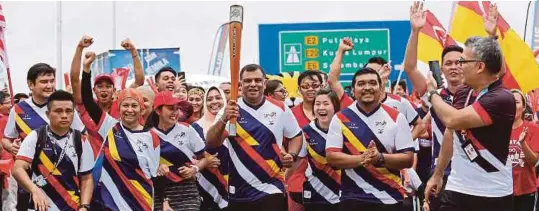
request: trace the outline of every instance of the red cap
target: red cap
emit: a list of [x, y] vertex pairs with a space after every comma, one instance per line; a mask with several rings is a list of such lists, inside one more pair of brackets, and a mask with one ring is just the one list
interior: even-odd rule
[[98, 83], [104, 80], [105, 80], [110, 83], [114, 86], [115, 85], [114, 80], [114, 79], [111, 75], [107, 74], [101, 74], [96, 76], [94, 82], [94, 86]]
[[173, 105], [180, 104], [185, 101], [183, 101], [177, 98], [174, 98], [172, 92], [170, 91], [164, 91], [156, 94], [153, 106], [154, 109], [156, 109], [161, 106], [164, 105]]

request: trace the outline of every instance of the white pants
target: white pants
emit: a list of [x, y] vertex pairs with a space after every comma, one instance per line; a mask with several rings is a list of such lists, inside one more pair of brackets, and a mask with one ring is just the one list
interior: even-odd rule
[[2, 210], [16, 210], [17, 202], [17, 195], [18, 189], [17, 182], [14, 177], [11, 174], [8, 180], [8, 186], [7, 190], [3, 190], [2, 193], [2, 197], [3, 205]]

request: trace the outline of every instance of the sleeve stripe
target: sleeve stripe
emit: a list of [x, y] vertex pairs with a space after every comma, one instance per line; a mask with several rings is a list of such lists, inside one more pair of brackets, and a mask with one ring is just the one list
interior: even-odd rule
[[414, 152], [417, 151], [413, 148], [415, 147], [407, 147], [409, 148], [405, 148], [403, 149], [397, 150], [397, 153], [411, 152], [409, 151]]
[[419, 118], [419, 115], [416, 115], [414, 119], [411, 121], [410, 121], [409, 125], [415, 125], [415, 124]]
[[487, 125], [491, 125], [492, 124], [492, 120], [490, 116], [486, 110], [478, 103], [474, 103], [472, 106], [477, 113], [480, 117], [482, 119], [483, 123]]
[[292, 139], [302, 135], [302, 131], [301, 130], [298, 132], [299, 133], [292, 137], [287, 137], [285, 138]]
[[79, 172], [79, 175], [86, 175], [92, 173], [93, 168], [90, 169], [86, 171], [83, 171]]
[[16, 160], [21, 160], [25, 161], [29, 163], [32, 163], [33, 159], [22, 155], [17, 155], [16, 158]]
[[326, 152], [342, 152], [342, 148], [332, 147], [330, 147], [326, 149]]

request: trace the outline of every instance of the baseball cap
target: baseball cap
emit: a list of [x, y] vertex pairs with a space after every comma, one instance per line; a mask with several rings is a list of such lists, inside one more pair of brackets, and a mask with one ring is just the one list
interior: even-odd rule
[[96, 76], [94, 82], [94, 86], [100, 82], [105, 80], [106, 81], [110, 83], [114, 86], [115, 85], [114, 80], [114, 79], [111, 75], [107, 74], [101, 74]]
[[183, 101], [177, 98], [174, 98], [172, 92], [170, 91], [164, 91], [156, 94], [153, 106], [154, 109], [156, 109], [161, 106], [166, 105], [177, 105], [175, 104], [181, 105], [181, 104], [186, 101]]

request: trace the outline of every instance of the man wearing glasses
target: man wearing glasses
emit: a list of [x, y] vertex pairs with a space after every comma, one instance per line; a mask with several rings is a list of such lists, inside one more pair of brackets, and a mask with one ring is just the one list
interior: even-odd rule
[[431, 75], [427, 81], [427, 93], [424, 97], [431, 103], [434, 110], [446, 127], [445, 136], [457, 136], [457, 141], [445, 137], [434, 174], [427, 184], [426, 192], [427, 196], [432, 192], [437, 195], [443, 182], [443, 170], [452, 155], [452, 168], [444, 192], [442, 193], [440, 210], [448, 211], [459, 210], [512, 210], [512, 196], [513, 192], [512, 167], [508, 159], [509, 141], [516, 109], [514, 98], [510, 92], [504, 89], [499, 76], [502, 68], [502, 54], [496, 38], [471, 37], [465, 43], [465, 48], [458, 63], [463, 75], [465, 86], [461, 86], [456, 92], [453, 107], [447, 104], [436, 91], [436, 83]]
[[[412, 30], [409, 39], [405, 55], [404, 69], [409, 77], [415, 90], [419, 92], [420, 96], [424, 94], [427, 90], [425, 77], [420, 71], [417, 66], [418, 46], [419, 33], [426, 23], [426, 17], [423, 15], [424, 11], [419, 3], [415, 3], [410, 10], [410, 21]], [[454, 95], [463, 82], [461, 71], [459, 69], [459, 59], [463, 51], [462, 47], [455, 45], [451, 45], [444, 48], [441, 55], [441, 71], [445, 79], [446, 87], [439, 88], [437, 92], [447, 105], [453, 105]], [[445, 125], [440, 119], [435, 111], [431, 108], [429, 112], [423, 119], [424, 122], [431, 125], [432, 149], [431, 168], [431, 173], [435, 169], [438, 158], [446, 129]], [[440, 203], [439, 197], [433, 197], [430, 199], [430, 211], [436, 211], [439, 209]], [[441, 187], [442, 191], [445, 186], [445, 182], [451, 170], [449, 163], [442, 173], [444, 182]], [[452, 135], [447, 137], [451, 139]]]

